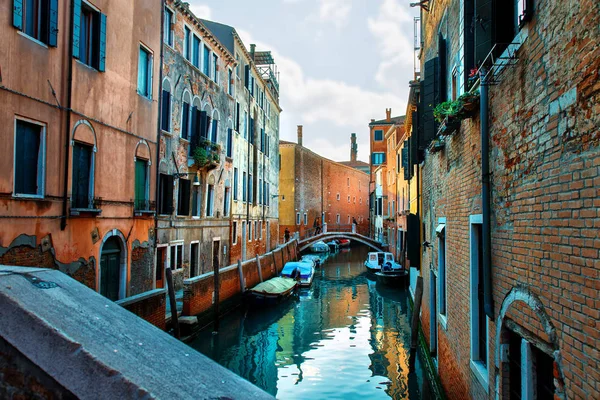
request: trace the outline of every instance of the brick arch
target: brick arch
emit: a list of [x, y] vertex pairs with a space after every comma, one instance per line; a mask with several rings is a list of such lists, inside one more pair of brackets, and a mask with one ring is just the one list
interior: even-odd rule
[[556, 329], [550, 318], [546, 312], [543, 304], [538, 296], [527, 287], [519, 285], [512, 288], [503, 301], [496, 323], [495, 369], [496, 395], [499, 396], [499, 387], [502, 383], [500, 374], [502, 370], [501, 359], [501, 344], [506, 344], [502, 334], [509, 330], [504, 323], [505, 318], [512, 305], [518, 302], [522, 303], [531, 309], [541, 324], [550, 342], [553, 352], [552, 356], [558, 373], [558, 379], [555, 375], [556, 395], [560, 398], [566, 398], [564, 387], [564, 376], [562, 370], [562, 359]]

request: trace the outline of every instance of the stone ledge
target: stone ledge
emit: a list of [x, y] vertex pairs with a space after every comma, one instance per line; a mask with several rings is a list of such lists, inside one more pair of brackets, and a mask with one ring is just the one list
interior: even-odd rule
[[145, 292], [123, 299], [116, 301], [115, 303], [123, 307], [125, 307], [144, 300], [157, 296], [166, 294], [166, 289], [155, 289], [150, 291]]

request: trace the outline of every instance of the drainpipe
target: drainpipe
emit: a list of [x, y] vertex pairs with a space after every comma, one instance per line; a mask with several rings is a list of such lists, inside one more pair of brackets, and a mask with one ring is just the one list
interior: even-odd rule
[[480, 76], [481, 83], [480, 88], [480, 122], [481, 144], [482, 180], [482, 233], [483, 263], [484, 297], [484, 307], [486, 315], [493, 320], [494, 316], [492, 293], [491, 256], [491, 227], [490, 192], [489, 145], [489, 123], [488, 90], [489, 84], [486, 77], [487, 73], [486, 69], [480, 69]]
[[[164, 2], [161, 2], [161, 16], [160, 43], [159, 78], [158, 101], [157, 132], [156, 147], [155, 151], [156, 155], [155, 176], [155, 201], [154, 228], [154, 253], [157, 254], [158, 234], [158, 216], [159, 212], [158, 208], [159, 206], [158, 202], [159, 198], [159, 177], [160, 155], [161, 126], [160, 122], [161, 114], [162, 100], [163, 54], [164, 44], [163, 46], [164, 30]], [[155, 268], [159, 268], [158, 263]], [[162, 265], [163, 269], [164, 265]]]
[[73, 13], [74, 5], [72, 0], [71, 4], [70, 21], [70, 41], [68, 41], [68, 84], [67, 93], [66, 112], [65, 145], [65, 154], [64, 177], [63, 199], [61, 223], [61, 231], [65, 230], [67, 223], [68, 195], [68, 181], [69, 169], [70, 147], [70, 129], [72, 98], [71, 94], [72, 90], [73, 70], [73, 35], [74, 17]]

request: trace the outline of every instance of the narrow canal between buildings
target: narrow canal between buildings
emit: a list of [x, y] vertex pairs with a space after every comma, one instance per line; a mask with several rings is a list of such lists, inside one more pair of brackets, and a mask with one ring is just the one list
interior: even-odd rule
[[201, 332], [190, 345], [232, 371], [280, 399], [381, 399], [385, 398], [404, 399], [426, 399], [433, 398], [420, 355], [417, 356], [415, 372], [409, 374], [410, 334], [410, 318], [409, 293], [407, 288], [389, 288], [376, 283], [373, 277], [367, 275], [364, 263], [369, 249], [363, 246], [355, 246], [330, 255], [322, 266], [316, 270], [316, 277], [311, 288], [301, 290], [298, 295], [276, 306], [259, 309], [243, 306], [222, 318], [218, 335], [213, 335], [211, 326]]

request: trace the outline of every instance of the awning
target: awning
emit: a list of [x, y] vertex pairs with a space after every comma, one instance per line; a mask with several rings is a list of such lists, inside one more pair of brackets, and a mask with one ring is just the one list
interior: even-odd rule
[[436, 228], [436, 235], [439, 237], [444, 236], [445, 232], [445, 223], [440, 223]]

